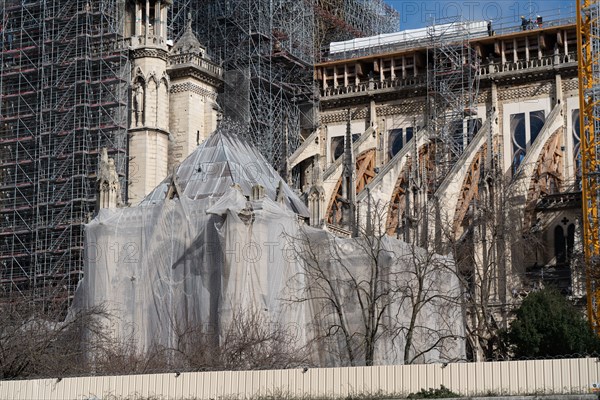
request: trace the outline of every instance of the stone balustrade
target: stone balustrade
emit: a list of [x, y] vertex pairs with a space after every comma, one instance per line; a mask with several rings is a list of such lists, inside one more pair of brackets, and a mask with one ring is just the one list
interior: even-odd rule
[[352, 85], [325, 88], [322, 92], [323, 97], [337, 96], [347, 94], [354, 94], [358, 93], [395, 88], [407, 88], [426, 84], [426, 75], [416, 76], [418, 77], [389, 79], [381, 81], [372, 80]]
[[480, 73], [482, 77], [490, 76], [496, 73], [511, 72], [516, 72], [530, 69], [541, 68], [549, 68], [563, 64], [576, 63], [577, 59], [576, 53], [563, 54], [557, 54], [546, 56], [539, 58], [533, 58], [526, 60], [508, 61], [504, 63], [496, 63], [492, 62], [488, 63], [483, 63], [480, 67]]
[[178, 54], [170, 55], [168, 65], [173, 66], [185, 64], [190, 64], [198, 67], [203, 70], [208, 72], [213, 75], [222, 76], [223, 72], [221, 67], [206, 59], [197, 54], [189, 53]]
[[[556, 67], [566, 64], [577, 63], [577, 57], [576, 52], [565, 54], [556, 54], [544, 56], [540, 58], [531, 58], [527, 60], [508, 61], [503, 63], [499, 62], [480, 63], [479, 69], [480, 77], [485, 78], [491, 77], [495, 74], [502, 73], [518, 72], [527, 70], [544, 69]], [[353, 94], [357, 94], [396, 88], [398, 89], [416, 87], [426, 84], [427, 78], [425, 73], [422, 73], [415, 77], [378, 80], [371, 79], [371, 80], [345, 86], [328, 87], [321, 90], [321, 94], [323, 98], [333, 97]]]

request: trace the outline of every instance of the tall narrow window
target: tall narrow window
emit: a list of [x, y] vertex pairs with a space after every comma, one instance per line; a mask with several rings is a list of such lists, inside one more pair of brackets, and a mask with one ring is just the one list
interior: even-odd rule
[[534, 111], [530, 113], [530, 139], [528, 142], [529, 144], [533, 144], [543, 127], [545, 123], [545, 113], [542, 109], [538, 111]]
[[388, 152], [390, 158], [394, 157], [402, 148], [404, 144], [403, 141], [403, 128], [393, 129], [389, 130], [388, 137]]
[[478, 133], [482, 126], [482, 122], [481, 118], [475, 118], [467, 120], [468, 137], [468, 141], [470, 142], [474, 136]]
[[511, 114], [510, 119], [511, 139], [512, 143], [513, 157], [512, 163], [513, 173], [515, 173], [522, 161], [525, 155], [527, 146], [526, 134], [525, 117], [525, 113], [520, 113], [518, 114]]
[[413, 135], [413, 127], [407, 127], [406, 130], [406, 137], [405, 144], [409, 142], [412, 139]]
[[454, 120], [450, 125], [450, 132], [449, 132], [452, 136], [452, 140], [454, 148], [457, 152], [461, 152], [464, 148], [464, 142], [465, 138], [464, 137], [465, 132], [464, 131], [463, 120]]
[[330, 149], [332, 156], [333, 156], [331, 161], [333, 162], [334, 161], [342, 155], [344, 151], [344, 136], [339, 136], [331, 139], [331, 145]]

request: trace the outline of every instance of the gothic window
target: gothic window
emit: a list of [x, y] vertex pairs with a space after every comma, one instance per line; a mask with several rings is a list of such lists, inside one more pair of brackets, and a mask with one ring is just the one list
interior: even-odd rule
[[396, 129], [391, 129], [388, 134], [388, 143], [389, 155], [390, 159], [396, 155], [402, 148], [404, 144], [403, 141], [403, 128], [398, 128]]
[[155, 22], [155, 5], [152, 1], [150, 4], [149, 10], [149, 14], [148, 23], [151, 28], [152, 29]]
[[[344, 152], [345, 144], [344, 145], [345, 139], [345, 135], [343, 136], [339, 136], [331, 138], [330, 151], [332, 155], [332, 162], [341, 156]], [[361, 134], [352, 134], [352, 141], [353, 143], [360, 138]]]
[[405, 128], [398, 128], [392, 129], [388, 131], [388, 152], [390, 159], [400, 152], [403, 147], [413, 138], [414, 127], [407, 127]]
[[526, 138], [525, 115], [523, 112], [518, 114], [512, 114], [510, 117], [510, 121], [511, 137], [513, 157], [512, 163], [513, 169], [513, 173], [515, 173], [524, 157], [526, 152], [527, 142]]
[[480, 118], [473, 118], [467, 120], [467, 125], [469, 141], [470, 142], [473, 137], [478, 133], [482, 126], [482, 119]]
[[332, 161], [334, 161], [342, 155], [344, 151], [344, 136], [339, 136], [331, 139], [331, 146], [330, 150], [333, 157]]
[[455, 149], [462, 151], [464, 146], [464, 131], [463, 120], [454, 120], [450, 125], [450, 133], [452, 136], [452, 140], [454, 143]]
[[538, 111], [534, 111], [530, 113], [530, 139], [529, 144], [533, 144], [538, 135], [543, 127], [545, 123], [545, 113], [542, 109]]
[[512, 114], [510, 117], [511, 138], [513, 154], [512, 165], [513, 174], [517, 171], [530, 146], [535, 142], [545, 123], [545, 110], [539, 110], [528, 113], [522, 113]]
[[413, 135], [413, 127], [407, 127], [406, 130], [406, 138], [405, 143], [407, 143], [412, 139]]

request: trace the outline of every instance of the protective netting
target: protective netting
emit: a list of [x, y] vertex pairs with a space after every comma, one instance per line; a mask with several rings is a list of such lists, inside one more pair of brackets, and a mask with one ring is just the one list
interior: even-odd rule
[[[267, 320], [283, 326], [295, 326], [297, 345], [311, 345], [314, 362], [323, 365], [343, 364], [344, 340], [335, 335], [324, 341], [317, 341], [334, 321], [328, 304], [311, 285], [317, 281], [309, 266], [317, 262], [326, 270], [333, 289], [343, 293], [344, 317], [357, 338], [363, 329], [360, 309], [347, 288], [348, 272], [362, 280], [369, 258], [360, 239], [339, 239], [324, 231], [304, 226], [299, 215], [306, 215], [306, 208], [293, 192], [254, 149], [229, 132], [221, 131], [214, 134], [181, 165], [173, 177], [166, 180], [137, 207], [102, 210], [86, 228], [86, 261], [84, 278], [76, 294], [75, 307], [89, 307], [105, 303], [119, 319], [114, 332], [118, 337], [134, 333], [139, 349], [148, 349], [155, 344], [174, 347], [176, 327], [195, 326], [227, 327], [241, 310], [259, 310]], [[424, 305], [415, 330], [415, 346], [425, 348], [436, 340], [433, 331], [451, 332], [450, 341], [419, 360], [425, 361], [463, 357], [462, 325], [459, 304], [445, 302], [443, 307], [432, 302]], [[409, 260], [417, 254], [407, 245], [387, 236], [379, 242], [389, 251], [379, 261], [383, 278], [394, 276], [394, 284], [411, 277]], [[396, 329], [396, 334], [379, 336], [375, 359], [377, 363], [401, 363], [405, 331]], [[443, 268], [426, 278], [427, 285], [447, 295], [458, 290], [458, 281]], [[411, 319], [410, 300], [391, 301], [385, 315], [393, 318], [397, 329]], [[264, 187], [264, 197], [251, 194], [256, 183]], [[248, 175], [249, 162], [253, 167], [252, 179], [239, 179]], [[450, 266], [449, 259], [437, 258]]]

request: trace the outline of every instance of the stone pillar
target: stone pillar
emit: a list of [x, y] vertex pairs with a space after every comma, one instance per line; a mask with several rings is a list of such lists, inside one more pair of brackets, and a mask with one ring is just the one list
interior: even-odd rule
[[555, 76], [555, 92], [556, 104], [562, 104], [563, 102], [562, 82], [562, 78], [560, 74], [557, 73]]
[[145, 14], [144, 25], [145, 39], [145, 43], [148, 43], [149, 29], [148, 30], [149, 24], [150, 4], [149, 0], [145, 0]]
[[322, 174], [318, 155], [313, 159], [312, 178], [311, 176], [312, 184], [308, 192], [308, 206], [310, 213], [310, 225], [314, 227], [320, 227], [324, 225], [326, 208], [325, 201], [325, 191], [323, 187]]
[[142, 11], [141, 6], [139, 3], [135, 5], [134, 27], [135, 33], [133, 34], [137, 37], [141, 36], [142, 32], [141, 26], [142, 22]]

